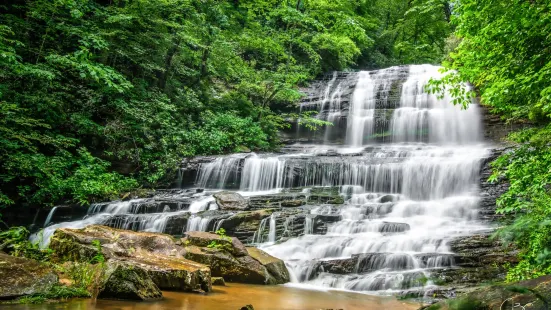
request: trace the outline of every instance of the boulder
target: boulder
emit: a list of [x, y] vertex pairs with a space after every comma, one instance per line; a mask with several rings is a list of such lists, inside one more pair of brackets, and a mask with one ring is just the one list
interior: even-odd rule
[[0, 252], [0, 284], [0, 299], [7, 299], [27, 295], [40, 294], [46, 292], [54, 285], [58, 283], [58, 278], [54, 271], [49, 267], [37, 261], [25, 258], [15, 257]]
[[247, 247], [247, 251], [250, 256], [256, 260], [265, 267], [273, 278], [279, 283], [285, 283], [290, 281], [290, 276], [288, 270], [285, 265], [285, 263], [281, 260], [272, 256], [265, 252], [257, 248], [251, 247]]
[[217, 247], [225, 248], [227, 250], [234, 256], [239, 257], [248, 255], [247, 249], [245, 247], [237, 238], [231, 237], [221, 236], [217, 234], [205, 232], [194, 231], [192, 232], [187, 232], [182, 240], [184, 244], [188, 245], [192, 245], [200, 247], [207, 247], [211, 244], [216, 244]]
[[225, 286], [225, 281], [223, 277], [212, 277], [212, 285], [215, 286]]
[[213, 195], [220, 210], [234, 210], [241, 211], [246, 210], [250, 207], [248, 201], [239, 194], [234, 192], [224, 191], [216, 193]]
[[261, 221], [265, 218], [270, 216], [276, 209], [265, 209], [261, 210], [240, 212], [225, 219], [221, 222], [220, 227], [225, 229], [227, 233], [232, 235], [236, 237], [243, 242], [248, 243], [252, 243], [254, 234], [258, 231]]
[[[172, 236], [157, 233], [137, 232], [122, 230], [97, 225], [93, 225], [82, 229], [57, 229], [51, 239], [50, 248], [54, 251], [53, 258], [58, 261], [72, 261], [89, 262], [101, 250], [103, 256], [109, 261], [113, 260], [142, 269], [158, 287], [165, 290], [204, 292], [211, 292], [210, 270], [207, 266], [188, 260], [184, 258], [185, 251]], [[101, 245], [100, 249], [91, 243], [97, 239]]]
[[145, 301], [158, 299], [162, 298], [162, 293], [155, 283], [151, 279], [146, 270], [140, 268], [129, 262], [112, 259], [106, 263], [104, 272], [99, 290], [98, 298], [107, 299], [125, 299]]
[[143, 253], [134, 258], [126, 258], [125, 261], [146, 271], [156, 285], [163, 290], [175, 291], [196, 292], [204, 293], [212, 291], [210, 274], [210, 270], [207, 266], [181, 258], [176, 258], [159, 255], [148, 255]]
[[[200, 243], [195, 242], [194, 244], [184, 238], [184, 244], [187, 244], [186, 248], [186, 258], [209, 266], [213, 277], [222, 277], [227, 281], [232, 282], [256, 284], [281, 284], [289, 281], [289, 273], [283, 262], [258, 249], [250, 248], [245, 248], [245, 255], [242, 255], [241, 250], [237, 251], [233, 244], [225, 243], [220, 246], [198, 246], [198, 244], [204, 244], [204, 240]], [[243, 246], [235, 237], [232, 241], [241, 249]], [[234, 253], [239, 253], [239, 255], [233, 254]]]

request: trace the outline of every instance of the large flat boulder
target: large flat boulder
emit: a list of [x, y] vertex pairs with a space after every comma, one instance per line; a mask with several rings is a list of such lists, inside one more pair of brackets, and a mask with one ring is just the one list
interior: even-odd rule
[[216, 193], [213, 195], [220, 210], [230, 210], [241, 211], [249, 209], [249, 204], [247, 200], [239, 194], [234, 192], [226, 191]]
[[0, 299], [9, 299], [27, 295], [31, 295], [45, 293], [54, 285], [58, 283], [58, 278], [55, 272], [49, 267], [37, 261], [25, 258], [16, 257], [0, 252]]
[[130, 263], [146, 271], [156, 285], [163, 290], [175, 291], [196, 292], [204, 293], [212, 291], [210, 271], [208, 266], [185, 259], [141, 253], [134, 258], [126, 258]]
[[106, 263], [101, 284], [99, 290], [98, 298], [107, 299], [124, 299], [144, 301], [155, 300], [162, 298], [162, 293], [159, 288], [152, 280], [147, 271], [132, 263], [127, 261], [123, 261], [115, 259], [111, 259]]
[[[173, 237], [161, 233], [136, 232], [111, 228], [105, 226], [93, 225], [82, 229], [57, 229], [51, 239], [50, 248], [54, 251], [53, 258], [59, 262], [70, 261], [90, 262], [99, 252], [106, 258], [108, 262], [112, 260], [136, 267], [143, 271], [151, 281], [161, 289], [177, 291], [198, 292], [208, 292], [212, 291], [210, 271], [209, 267], [190, 260], [185, 259], [185, 249], [179, 245]], [[96, 240], [100, 242], [100, 248], [92, 243]]]
[[89, 262], [98, 252], [98, 248], [91, 243], [96, 240], [100, 242], [103, 255], [108, 258], [121, 256], [124, 257], [130, 257], [135, 250], [141, 249], [145, 252], [174, 257], [183, 257], [182, 248], [176, 244], [176, 240], [172, 236], [160, 233], [140, 232], [112, 228], [100, 225], [91, 225], [81, 229], [77, 229], [61, 228], [56, 230], [50, 241], [50, 248], [54, 250], [54, 259], [60, 261], [80, 261]]

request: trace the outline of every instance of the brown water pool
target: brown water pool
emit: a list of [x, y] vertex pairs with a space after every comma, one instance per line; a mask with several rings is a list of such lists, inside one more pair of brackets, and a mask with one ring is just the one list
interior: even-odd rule
[[90, 310], [94, 309], [117, 310], [167, 310], [171, 309], [194, 310], [237, 310], [248, 304], [252, 304], [255, 310], [318, 310], [322, 309], [365, 310], [371, 309], [392, 310], [412, 310], [420, 307], [415, 304], [402, 302], [393, 297], [382, 297], [338, 291], [319, 291], [302, 289], [283, 286], [264, 286], [233, 284], [229, 283], [226, 287], [214, 287], [214, 292], [208, 295], [195, 294], [189, 293], [163, 292], [164, 297], [161, 301], [149, 302], [137, 302], [106, 300], [98, 300], [95, 305], [89, 300], [74, 300], [64, 303], [33, 305], [0, 305], [1, 309], [14, 310]]

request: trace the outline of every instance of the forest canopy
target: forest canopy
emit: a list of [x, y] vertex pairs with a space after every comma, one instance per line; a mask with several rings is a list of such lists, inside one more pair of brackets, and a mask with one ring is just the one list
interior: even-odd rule
[[297, 88], [327, 71], [355, 68], [375, 68], [408, 63], [439, 63], [446, 50], [446, 38], [450, 32], [450, 6], [447, 1], [423, 0], [404, 1], [340, 0], [256, 0], [248, 1], [196, 0], [13, 0], [0, 6], [0, 206], [33, 204], [50, 205], [63, 201], [85, 203], [99, 199], [106, 199], [140, 186], [155, 186], [168, 182], [182, 157], [203, 154], [223, 154], [241, 149], [268, 150], [279, 146], [278, 131], [287, 126], [289, 120], [298, 118], [314, 127], [320, 124], [311, 116], [294, 114], [301, 95]]
[[458, 81], [468, 81], [474, 85], [483, 104], [507, 121], [527, 124], [529, 128], [512, 134], [510, 140], [516, 147], [510, 149], [493, 163], [494, 172], [490, 180], [495, 182], [507, 180], [510, 184], [508, 191], [497, 200], [497, 212], [505, 215], [505, 221], [498, 234], [503, 240], [516, 243], [520, 250], [520, 263], [510, 270], [507, 276], [510, 281], [533, 278], [551, 273], [551, 124], [551, 2], [543, 0], [522, 1], [500, 0], [495, 1], [475, 0], [460, 0], [455, 8], [452, 21], [455, 28], [454, 39], [459, 43], [449, 56], [444, 65], [457, 71]]

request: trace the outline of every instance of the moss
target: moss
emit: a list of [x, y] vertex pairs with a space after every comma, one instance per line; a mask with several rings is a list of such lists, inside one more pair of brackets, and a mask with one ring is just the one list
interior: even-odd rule
[[481, 301], [471, 297], [467, 297], [459, 299], [453, 300], [448, 301], [448, 303], [449, 309], [454, 310], [491, 310], [489, 309], [491, 308]]

